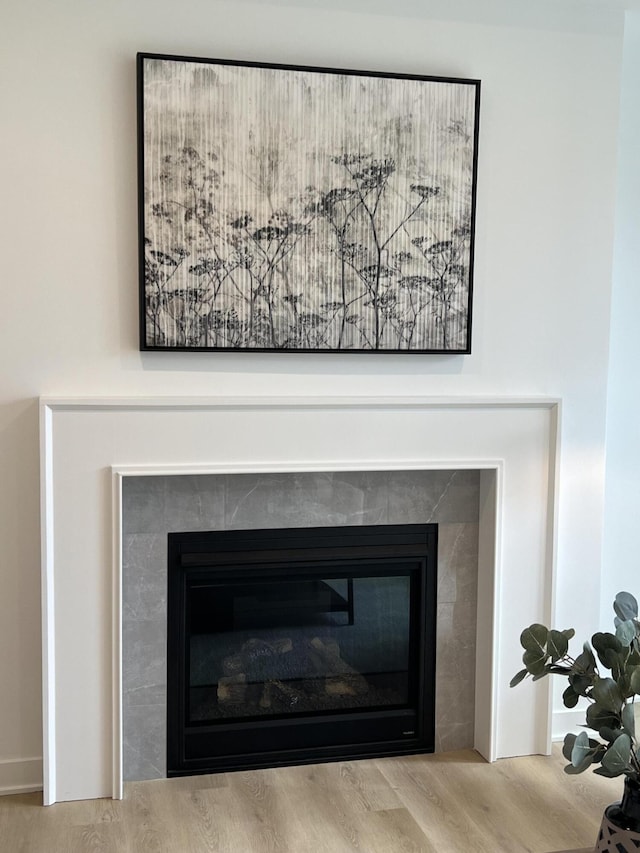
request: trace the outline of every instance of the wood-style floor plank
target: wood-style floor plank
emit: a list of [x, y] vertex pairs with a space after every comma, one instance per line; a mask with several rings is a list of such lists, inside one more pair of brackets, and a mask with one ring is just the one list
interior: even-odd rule
[[552, 757], [533, 757], [503, 760], [490, 765], [472, 751], [315, 765], [126, 784], [124, 801], [98, 800], [41, 807], [41, 794], [27, 794], [0, 798], [0, 853], [469, 853], [549, 853], [553, 851], [588, 853], [593, 847], [603, 808], [621, 795], [621, 782], [588, 774], [567, 778], [558, 748]]

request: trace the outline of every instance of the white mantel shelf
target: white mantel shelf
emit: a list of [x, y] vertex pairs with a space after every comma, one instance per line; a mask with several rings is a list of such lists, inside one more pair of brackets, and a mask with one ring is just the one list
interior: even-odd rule
[[481, 396], [434, 397], [422, 396], [301, 396], [297, 395], [283, 396], [184, 396], [162, 397], [132, 396], [96, 397], [92, 396], [74, 397], [63, 397], [45, 396], [40, 398], [41, 410], [51, 409], [82, 410], [120, 409], [127, 410], [151, 408], [235, 409], [240, 408], [337, 408], [400, 408], [419, 409], [474, 408], [507, 409], [532, 408], [555, 409], [560, 406], [560, 398], [528, 396], [519, 397]]
[[121, 487], [124, 476], [176, 473], [234, 473], [256, 471], [426, 470], [448, 468], [472, 468], [481, 470], [481, 499], [476, 690], [476, 748], [488, 759], [550, 751], [551, 711], [549, 687], [541, 683], [534, 692], [508, 690], [509, 679], [521, 665], [517, 639], [524, 624], [551, 621], [554, 599], [555, 511], [560, 401], [541, 397], [256, 397], [47, 397], [41, 399], [42, 561], [44, 709], [44, 802], [122, 795], [121, 602]]

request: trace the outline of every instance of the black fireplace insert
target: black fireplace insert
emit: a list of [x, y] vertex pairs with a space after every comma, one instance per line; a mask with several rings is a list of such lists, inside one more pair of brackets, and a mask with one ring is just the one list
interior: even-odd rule
[[169, 776], [345, 759], [428, 752], [434, 749], [437, 525], [408, 525], [169, 533], [168, 630], [167, 772]]

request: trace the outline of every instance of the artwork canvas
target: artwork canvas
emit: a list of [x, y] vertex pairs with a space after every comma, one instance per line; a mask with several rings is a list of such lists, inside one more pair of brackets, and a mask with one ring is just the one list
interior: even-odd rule
[[142, 350], [470, 353], [479, 98], [480, 81], [138, 54], [140, 226], [140, 329]]

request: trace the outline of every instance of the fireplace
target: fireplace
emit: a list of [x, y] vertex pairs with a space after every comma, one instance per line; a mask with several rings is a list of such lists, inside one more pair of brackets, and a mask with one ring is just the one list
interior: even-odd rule
[[[41, 403], [42, 481], [44, 802], [123, 795], [123, 717], [127, 716], [125, 660], [128, 606], [123, 600], [123, 482], [138, 478], [263, 475], [284, 472], [334, 472], [476, 470], [480, 472], [474, 745], [488, 760], [550, 750], [551, 708], [545, 683], [532, 694], [508, 689], [509, 676], [518, 668], [518, 650], [511, 640], [525, 623], [553, 621], [556, 471], [558, 459], [559, 402], [543, 398], [266, 397], [42, 399]], [[161, 717], [162, 693], [154, 688], [148, 699]], [[138, 705], [134, 713], [148, 726], [150, 706]], [[145, 607], [155, 612], [157, 600], [152, 596]], [[145, 686], [147, 670], [138, 684]]]
[[168, 575], [167, 772], [169, 776], [307, 762], [434, 751], [436, 603], [436, 524], [371, 526], [219, 531], [169, 534]]

